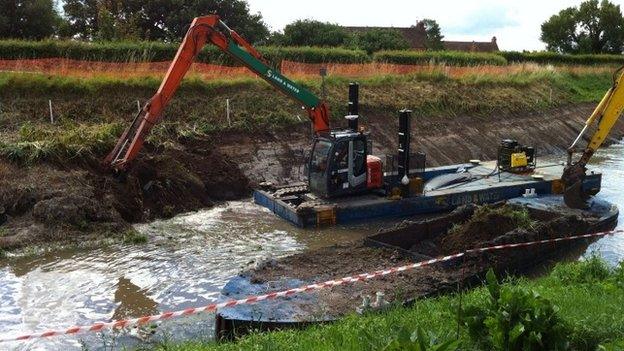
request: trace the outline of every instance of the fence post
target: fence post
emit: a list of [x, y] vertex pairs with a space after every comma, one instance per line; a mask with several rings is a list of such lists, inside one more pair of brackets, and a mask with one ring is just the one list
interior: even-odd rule
[[231, 127], [230, 110], [230, 102], [228, 97], [226, 100], [226, 115], [228, 123], [228, 127], [229, 126]]
[[49, 101], [49, 110], [50, 120], [51, 124], [54, 124], [55, 122], [53, 112], [52, 103], [50, 98]]

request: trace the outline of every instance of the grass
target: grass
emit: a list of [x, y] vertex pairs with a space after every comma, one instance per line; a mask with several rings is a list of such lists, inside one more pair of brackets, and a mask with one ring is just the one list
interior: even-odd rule
[[128, 229], [123, 235], [123, 240], [122, 238], [123, 243], [128, 244], [143, 244], [148, 242], [148, 238], [147, 235], [140, 233], [134, 229]]
[[[351, 315], [335, 323], [323, 326], [313, 326], [303, 330], [289, 330], [271, 333], [256, 333], [242, 338], [236, 342], [217, 344], [207, 341], [162, 344], [155, 349], [173, 351], [280, 350], [382, 350], [404, 331], [415, 331], [420, 328], [439, 343], [451, 340], [459, 340], [461, 350], [479, 350], [475, 340], [471, 339], [463, 323], [457, 323], [458, 307], [472, 305], [483, 306], [488, 298], [488, 290], [482, 286], [464, 293], [420, 300], [408, 308], [396, 307], [384, 312], [361, 316]], [[533, 280], [525, 279], [508, 279], [502, 286], [512, 289], [521, 289], [530, 291], [553, 303], [566, 334], [571, 350], [596, 350], [601, 343], [607, 348], [614, 347], [624, 339], [624, 295], [623, 276], [624, 268], [610, 269], [599, 259], [593, 258], [586, 261], [558, 264], [551, 275]], [[581, 279], [562, 278], [569, 275], [585, 278]], [[604, 274], [603, 269], [595, 270], [596, 265], [603, 267], [608, 274]]]
[[[118, 136], [136, 112], [138, 99], [142, 104], [155, 92], [161, 81], [155, 77], [120, 79], [109, 77], [80, 78], [34, 74], [0, 73], [0, 134], [0, 157], [14, 161], [30, 163], [48, 160], [82, 160], [94, 157], [101, 158], [112, 146]], [[484, 116], [503, 116], [537, 111], [567, 104], [598, 101], [611, 83], [610, 71], [600, 70], [553, 69], [522, 65], [503, 75], [495, 68], [482, 67], [471, 71], [453, 71], [434, 67], [430, 71], [399, 75], [379, 75], [359, 79], [361, 86], [360, 108], [364, 124], [386, 123], [395, 119], [396, 111], [406, 107], [412, 109], [416, 117], [451, 119], [461, 115]], [[156, 146], [182, 139], [204, 138], [223, 131], [249, 133], [279, 130], [308, 123], [306, 114], [297, 103], [278, 93], [269, 85], [258, 79], [248, 78], [203, 80], [195, 75], [185, 80], [164, 113], [164, 118], [149, 136], [148, 142]], [[330, 105], [334, 124], [342, 123], [342, 117], [346, 112], [346, 86], [354, 78], [331, 76], [326, 79], [327, 100]], [[320, 96], [321, 87], [318, 78], [305, 77], [296, 81]], [[52, 101], [56, 124], [50, 125], [48, 100]], [[226, 120], [225, 100], [230, 99], [231, 123]]]

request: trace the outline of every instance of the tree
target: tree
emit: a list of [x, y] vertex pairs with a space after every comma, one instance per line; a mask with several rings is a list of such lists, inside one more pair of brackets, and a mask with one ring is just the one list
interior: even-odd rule
[[578, 8], [570, 7], [562, 10], [556, 15], [551, 16], [541, 27], [541, 40], [546, 43], [549, 51], [565, 53], [610, 53], [621, 54], [624, 48], [624, 19], [619, 5], [615, 5], [607, 0], [600, 2], [596, 0], [582, 2]]
[[441, 33], [441, 29], [439, 25], [436, 20], [430, 19], [424, 19], [420, 22], [424, 27], [426, 34], [426, 38], [425, 47], [430, 50], [443, 50], [444, 48], [442, 41], [444, 37]]
[[349, 39], [349, 35], [344, 28], [336, 24], [306, 19], [307, 20], [298, 20], [285, 26], [282, 39], [284, 45], [293, 46], [310, 46], [333, 47], [345, 45]]
[[177, 41], [181, 40], [186, 33], [193, 18], [198, 16], [216, 13], [220, 15], [224, 22], [234, 29], [246, 39], [253, 43], [264, 40], [269, 35], [269, 31], [260, 14], [251, 14], [247, 2], [243, 0], [156, 0], [150, 1], [132, 0], [65, 0], [64, 11], [76, 35], [86, 39], [131, 39]]
[[0, 38], [7, 38], [32, 39], [43, 39], [47, 37], [51, 37], [55, 32], [59, 24], [60, 18], [54, 6], [53, 0], [0, 0]]
[[408, 49], [410, 45], [400, 32], [394, 29], [388, 28], [374, 28], [356, 35], [354, 41], [354, 45], [358, 48], [366, 51], [370, 54], [382, 50], [397, 50]]

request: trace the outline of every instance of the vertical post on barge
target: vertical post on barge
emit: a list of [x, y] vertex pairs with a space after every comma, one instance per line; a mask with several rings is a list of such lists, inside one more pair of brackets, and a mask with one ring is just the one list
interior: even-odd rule
[[410, 136], [411, 124], [411, 110], [404, 109], [399, 112], [399, 123], [398, 138], [399, 142], [398, 151], [398, 177], [404, 187], [403, 192], [408, 192], [409, 179], [410, 159], [410, 144], [411, 140]]
[[353, 82], [349, 84], [348, 115], [344, 117], [348, 120], [348, 128], [356, 132], [358, 131], [359, 107], [359, 83]]

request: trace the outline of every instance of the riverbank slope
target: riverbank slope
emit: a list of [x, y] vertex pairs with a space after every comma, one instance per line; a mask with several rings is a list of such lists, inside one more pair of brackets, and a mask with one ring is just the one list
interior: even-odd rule
[[[159, 82], [153, 78], [124, 80], [86, 79], [24, 74], [1, 74], [0, 79], [0, 204], [6, 220], [0, 227], [0, 248], [7, 249], [44, 241], [82, 242], [85, 237], [124, 236], [133, 224], [210, 206], [215, 202], [246, 197], [257, 183], [264, 181], [280, 182], [300, 178], [311, 139], [309, 123], [297, 104], [274, 92], [271, 87], [259, 80], [205, 81], [191, 77], [182, 86], [123, 183], [115, 180], [100, 163], [136, 110], [136, 100], [144, 101], [154, 93]], [[538, 155], [563, 153], [610, 83], [610, 75], [598, 72], [578, 73], [542, 68], [503, 76], [482, 74], [451, 78], [438, 73], [368, 78], [360, 80], [362, 124], [371, 130], [374, 154], [382, 156], [396, 151], [397, 110], [408, 107], [414, 111], [412, 130], [413, 150], [425, 151], [429, 166], [460, 162], [473, 158], [494, 159], [500, 138], [513, 138], [537, 148]], [[327, 99], [332, 105], [332, 125], [343, 125], [348, 80], [331, 76], [326, 83]], [[618, 123], [612, 136], [614, 140], [624, 135], [624, 123]], [[321, 91], [316, 81], [301, 81], [316, 93]], [[225, 99], [231, 99], [231, 120], [226, 120]], [[49, 102], [53, 105], [54, 124], [50, 122]]]

